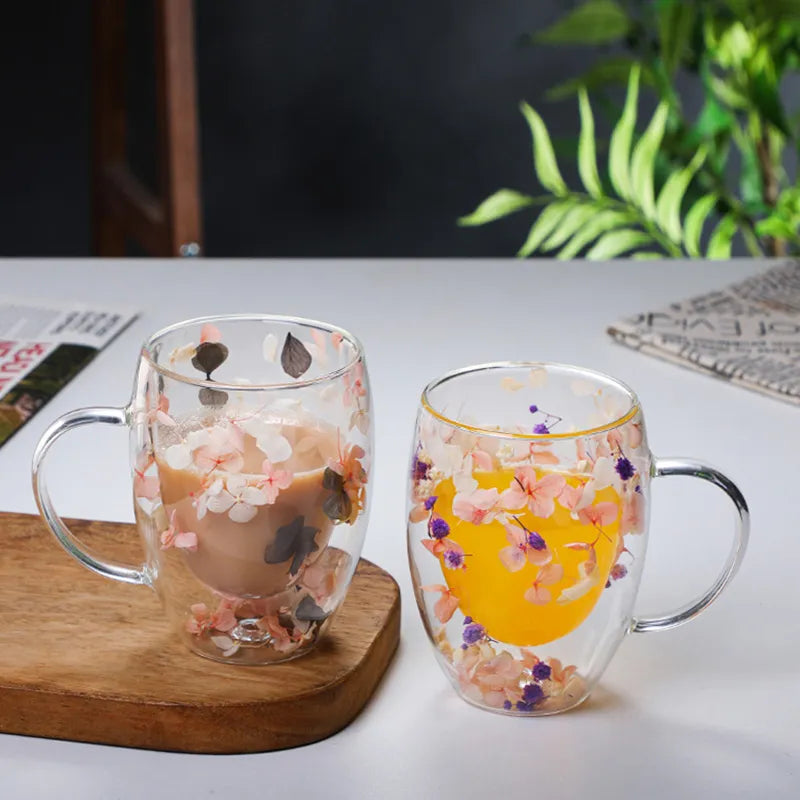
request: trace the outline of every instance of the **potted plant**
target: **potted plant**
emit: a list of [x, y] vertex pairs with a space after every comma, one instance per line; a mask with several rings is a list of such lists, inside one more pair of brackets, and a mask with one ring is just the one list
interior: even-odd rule
[[[519, 256], [546, 254], [563, 259], [583, 256], [600, 260], [627, 254], [635, 258], [689, 257], [729, 258], [735, 237], [739, 237], [752, 256], [800, 253], [800, 182], [789, 174], [787, 154], [800, 142], [800, 114], [787, 108], [781, 93], [785, 78], [800, 66], [800, 0], [588, 0], [548, 28], [530, 37], [535, 43], [616, 47], [616, 52], [603, 54], [582, 77], [552, 88], [550, 97], [577, 96], [581, 126], [576, 155], [582, 187], [569, 187], [561, 175], [548, 129], [541, 115], [524, 101], [520, 106], [532, 134], [535, 173], [544, 191], [537, 195], [501, 188], [458, 222], [464, 226], [482, 225], [523, 209], [540, 208]], [[606, 89], [620, 83], [628, 86], [623, 107], [617, 112], [605, 157], [599, 165], [592, 100], [607, 99]], [[704, 102], [698, 114], [689, 115], [676, 88], [676, 77], [682, 72], [702, 87]], [[639, 96], [644, 90], [654, 94], [658, 105], [645, 125], [639, 118]]]

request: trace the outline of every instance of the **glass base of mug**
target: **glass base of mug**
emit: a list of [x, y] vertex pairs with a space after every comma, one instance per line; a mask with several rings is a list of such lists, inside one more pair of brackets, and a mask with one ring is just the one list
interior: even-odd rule
[[465, 702], [477, 708], [504, 716], [527, 717], [550, 716], [570, 711], [583, 704], [591, 696], [589, 691], [574, 697], [551, 698], [534, 706], [529, 710], [519, 710], [513, 707], [509, 708], [490, 706], [465, 694], [455, 687], [458, 694]]
[[258, 627], [258, 619], [252, 618], [250, 619], [242, 619], [230, 633], [231, 639], [243, 647], [254, 647], [266, 644], [272, 641], [272, 635], [267, 631]]
[[[593, 687], [583, 676], [577, 673], [573, 674], [565, 684], [553, 682], [547, 679], [537, 684], [536, 697], [530, 696], [531, 702], [525, 702], [525, 687], [531, 683], [530, 678], [521, 677], [518, 684], [507, 686], [509, 693], [494, 692], [490, 686], [472, 682], [461, 683], [459, 673], [447, 657], [437, 650], [437, 661], [458, 695], [469, 704], [481, 709], [506, 716], [526, 717], [547, 716], [565, 712], [578, 707], [588, 698]], [[509, 697], [521, 698], [514, 703]]]
[[256, 666], [280, 663], [293, 660], [309, 653], [317, 644], [327, 625], [318, 627], [313, 635], [293, 646], [278, 645], [270, 634], [257, 628], [254, 620], [239, 620], [238, 625], [228, 633], [205, 636], [184, 636], [183, 639], [193, 653], [208, 659], [226, 664]]

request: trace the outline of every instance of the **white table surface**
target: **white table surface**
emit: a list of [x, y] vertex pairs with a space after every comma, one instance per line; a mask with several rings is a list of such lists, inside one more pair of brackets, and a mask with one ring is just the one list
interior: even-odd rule
[[[797, 503], [800, 409], [615, 345], [603, 332], [606, 324], [627, 313], [650, 309], [756, 272], [766, 265], [755, 262], [608, 264], [496, 261], [73, 261], [0, 261], [0, 292], [16, 296], [133, 304], [142, 310], [139, 318], [0, 451], [0, 509], [34, 513], [28, 467], [35, 442], [54, 417], [81, 405], [127, 403], [139, 347], [146, 335], [173, 321], [205, 314], [249, 311], [299, 315], [326, 320], [352, 330], [365, 344], [376, 412], [376, 465], [369, 531], [363, 555], [393, 573], [403, 591], [402, 636], [397, 655], [373, 698], [349, 728], [325, 741], [289, 751], [241, 756], [195, 756], [0, 735], [0, 798], [280, 798], [661, 798], [800, 798], [800, 515]], [[457, 698], [436, 665], [414, 604], [405, 553], [406, 470], [419, 391], [428, 380], [459, 365], [505, 359], [552, 360], [590, 366], [615, 375], [633, 386], [643, 402], [652, 450], [658, 455], [695, 455], [726, 471], [743, 490], [752, 510], [752, 541], [742, 569], [726, 593], [701, 617], [673, 631], [631, 636], [623, 644], [591, 699], [574, 712], [539, 719], [509, 718], [475, 709]], [[655, 483], [650, 547], [638, 604], [640, 612], [663, 612], [699, 593], [713, 579], [729, 548], [733, 514], [721, 492], [696, 480], [672, 479]], [[53, 497], [64, 515], [132, 521], [125, 434], [98, 426], [73, 433], [54, 449], [51, 468]]]

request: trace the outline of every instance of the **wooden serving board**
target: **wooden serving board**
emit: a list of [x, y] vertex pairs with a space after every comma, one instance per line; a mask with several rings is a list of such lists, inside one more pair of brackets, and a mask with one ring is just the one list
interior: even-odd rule
[[[202, 753], [241, 753], [282, 749], [318, 741], [342, 729], [361, 711], [386, 669], [399, 642], [400, 602], [398, 586], [391, 576], [373, 564], [361, 559], [344, 603], [326, 635], [311, 653], [284, 664], [250, 667], [211, 662], [190, 652], [169, 630], [156, 594], [145, 587], [123, 584], [92, 574], [63, 552], [38, 516], [0, 513], [0, 732], [136, 747]], [[143, 551], [134, 525], [89, 521], [69, 521], [74, 533], [106, 556], [137, 564]]]

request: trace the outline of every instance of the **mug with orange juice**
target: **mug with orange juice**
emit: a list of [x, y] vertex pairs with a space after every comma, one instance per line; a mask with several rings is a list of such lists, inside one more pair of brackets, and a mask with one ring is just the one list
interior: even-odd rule
[[[655, 459], [649, 451], [642, 409], [633, 391], [613, 378], [587, 369], [546, 363], [495, 363], [458, 370], [430, 383], [423, 392], [416, 427], [409, 480], [408, 547], [417, 604], [443, 670], [462, 697], [477, 706], [516, 715], [544, 715], [572, 708], [587, 698], [626, 633], [670, 628], [690, 619], [712, 602], [738, 569], [746, 547], [749, 527], [747, 503], [735, 485], [719, 471], [690, 459]], [[734, 543], [720, 576], [703, 596], [670, 614], [653, 618], [634, 618], [633, 608], [645, 557], [651, 477], [688, 474], [711, 482], [726, 491], [738, 512]]]

